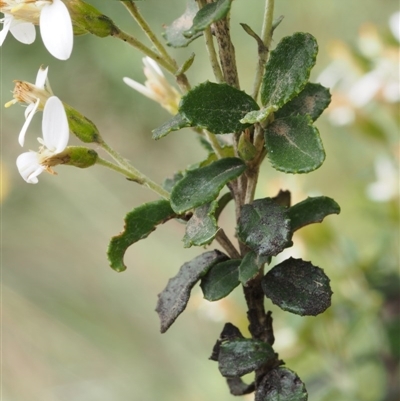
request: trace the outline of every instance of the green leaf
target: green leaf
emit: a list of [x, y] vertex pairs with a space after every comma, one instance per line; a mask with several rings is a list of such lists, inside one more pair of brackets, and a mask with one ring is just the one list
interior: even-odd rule
[[296, 204], [289, 209], [289, 216], [291, 220], [292, 230], [294, 232], [302, 227], [313, 223], [322, 222], [325, 217], [331, 214], [340, 214], [340, 207], [333, 199], [323, 196], [318, 197], [309, 197], [305, 200], [301, 202]]
[[186, 37], [182, 34], [186, 31], [192, 26], [192, 22], [195, 16], [198, 11], [198, 7], [197, 2], [193, 1], [188, 1], [186, 9], [183, 15], [177, 19], [170, 25], [165, 28], [165, 31], [162, 35], [166, 41], [167, 45], [176, 48], [185, 47], [198, 37], [202, 36], [201, 32], [189, 38]]
[[276, 120], [267, 127], [265, 131], [265, 145], [268, 151], [268, 157], [272, 165], [276, 170], [288, 173], [308, 173], [320, 167], [325, 159], [325, 154], [321, 139], [317, 128], [312, 125], [312, 121], [310, 117], [306, 115], [299, 115], [297, 116], [292, 116]]
[[264, 277], [262, 281], [262, 287], [266, 296], [271, 299], [273, 303], [277, 305], [282, 309], [301, 316], [307, 315], [311, 315], [315, 316], [325, 311], [331, 304], [331, 298], [332, 292], [329, 284], [330, 280], [321, 268], [314, 266], [309, 262], [298, 259], [290, 258], [271, 269]]
[[162, 138], [169, 134], [170, 132], [179, 130], [183, 128], [191, 126], [190, 125], [190, 123], [185, 117], [178, 113], [178, 114], [173, 117], [169, 120], [157, 128], [152, 131], [153, 135], [152, 134], [152, 139], [157, 140]]
[[287, 246], [291, 244], [291, 231], [290, 220], [288, 217], [287, 208], [280, 206], [270, 198], [257, 200], [250, 204], [247, 204], [242, 207], [241, 215], [238, 222], [238, 239], [247, 245], [260, 256], [275, 256], [284, 250]]
[[200, 255], [183, 265], [176, 276], [170, 279], [165, 289], [160, 293], [156, 309], [161, 322], [161, 333], [166, 332], [176, 319], [185, 309], [189, 299], [191, 290], [201, 277], [214, 265], [219, 262], [227, 259], [227, 256], [217, 250], [213, 250]]
[[218, 360], [220, 373], [225, 377], [239, 377], [251, 372], [259, 368], [270, 360], [275, 358], [275, 353], [270, 345], [260, 340], [246, 339], [237, 339], [221, 344]]
[[188, 222], [186, 226], [186, 231], [183, 240], [185, 249], [192, 246], [200, 246], [210, 244], [213, 240], [218, 230], [218, 227], [216, 219], [214, 215], [218, 204], [217, 200], [212, 202], [205, 204], [195, 209], [193, 215]]
[[298, 115], [309, 115], [314, 122], [329, 105], [331, 100], [331, 95], [328, 89], [319, 84], [311, 83], [307, 83], [304, 89], [295, 97], [275, 113], [275, 119]]
[[308, 401], [308, 395], [304, 384], [297, 375], [296, 373], [284, 367], [279, 367], [269, 371], [264, 377], [257, 388], [255, 395], [255, 401]]
[[191, 209], [212, 201], [217, 198], [218, 194], [225, 184], [241, 175], [245, 171], [246, 166], [242, 160], [237, 158], [224, 158], [214, 162], [207, 166], [192, 171], [188, 171], [185, 177], [176, 184], [173, 189], [171, 195], [171, 206], [179, 214]]
[[268, 118], [270, 114], [278, 110], [278, 106], [272, 105], [267, 106], [269, 107], [263, 107], [259, 110], [257, 110], [251, 111], [244, 116], [245, 117], [240, 120], [241, 123], [246, 124], [244, 123], [252, 124], [259, 123], [264, 121]]
[[247, 284], [249, 280], [253, 279], [258, 273], [263, 265], [270, 262], [270, 258], [268, 257], [259, 256], [253, 251], [246, 254], [243, 259], [239, 267], [239, 280], [243, 285]]
[[129, 246], [138, 241], [147, 237], [151, 232], [155, 230], [157, 225], [161, 224], [177, 216], [171, 208], [170, 203], [166, 200], [160, 200], [144, 204], [128, 213], [125, 218], [125, 224], [124, 231], [111, 239], [107, 252], [111, 267], [118, 272], [124, 271], [126, 267], [123, 261], [124, 254]]
[[213, 266], [202, 279], [200, 284], [205, 299], [209, 301], [215, 301], [225, 297], [235, 288], [239, 285], [238, 269], [241, 262], [240, 258], [219, 263]]
[[262, 105], [267, 107], [274, 106], [281, 107], [295, 96], [300, 93], [306, 84], [309, 78], [310, 72], [315, 63], [318, 50], [318, 46], [316, 40], [311, 34], [298, 32], [291, 36], [283, 38], [277, 46], [271, 53], [268, 61], [265, 67], [265, 71], [262, 82], [261, 93], [261, 99]]
[[219, 0], [214, 3], [207, 4], [201, 9], [197, 13], [193, 20], [193, 24], [190, 29], [189, 29], [183, 33], [185, 37], [190, 38], [198, 33], [203, 31], [209, 26], [213, 23], [222, 19], [226, 17], [230, 9], [232, 0]]
[[259, 109], [259, 107], [252, 97], [241, 91], [226, 84], [220, 84], [209, 82], [205, 82], [192, 89], [181, 99], [179, 111], [186, 119], [190, 121], [191, 125], [207, 129], [216, 134], [224, 134], [236, 132], [240, 132], [250, 124], [241, 124], [240, 121], [249, 111]]

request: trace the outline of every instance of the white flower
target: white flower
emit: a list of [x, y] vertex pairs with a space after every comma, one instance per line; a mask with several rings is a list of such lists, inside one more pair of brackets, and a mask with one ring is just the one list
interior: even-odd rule
[[47, 100], [53, 95], [47, 76], [48, 71], [48, 67], [44, 69], [45, 68], [40, 67], [36, 79], [35, 84], [23, 81], [15, 80], [15, 87], [13, 93], [14, 99], [6, 103], [4, 107], [9, 107], [18, 102], [23, 103], [28, 105], [25, 111], [25, 116], [26, 120], [20, 132], [18, 140], [21, 146], [23, 146], [26, 132], [29, 125], [36, 111], [43, 110]]
[[22, 154], [18, 157], [16, 162], [19, 172], [24, 180], [28, 183], [36, 184], [38, 180], [37, 176], [44, 171], [46, 171], [52, 174], [56, 174], [51, 167], [61, 163], [57, 156], [60, 153], [64, 151], [68, 143], [69, 137], [69, 129], [68, 122], [64, 107], [61, 101], [57, 97], [53, 96], [47, 100], [43, 113], [42, 128], [43, 138], [37, 138], [41, 146], [38, 152], [30, 151]]
[[399, 181], [398, 172], [393, 162], [386, 156], [379, 156], [375, 161], [375, 172], [377, 180], [373, 183], [369, 184], [366, 190], [367, 196], [372, 200], [378, 202], [382, 202], [389, 201], [399, 195]]
[[73, 31], [71, 17], [65, 4], [60, 0], [0, 0], [0, 12], [4, 13], [4, 17], [1, 21], [4, 27], [0, 33], [0, 47], [4, 41], [8, 31], [19, 41], [25, 44], [30, 44], [34, 42], [36, 35], [34, 25], [39, 25], [42, 39], [48, 51], [55, 57], [61, 60], [65, 60], [69, 58], [71, 54], [73, 45]]
[[169, 84], [157, 63], [149, 57], [143, 58], [144, 72], [147, 79], [143, 85], [125, 76], [123, 80], [126, 84], [147, 97], [159, 103], [164, 108], [174, 115], [178, 112], [178, 105], [181, 97], [177, 90]]

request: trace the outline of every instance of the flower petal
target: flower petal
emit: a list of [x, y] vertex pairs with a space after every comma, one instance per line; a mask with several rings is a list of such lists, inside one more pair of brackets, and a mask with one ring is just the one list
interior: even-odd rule
[[56, 153], [62, 152], [67, 146], [69, 138], [69, 128], [67, 116], [63, 105], [59, 98], [52, 96], [47, 101], [44, 108], [43, 115], [42, 126], [44, 145], [50, 150]]
[[48, 67], [45, 68], [45, 69], [41, 66], [37, 74], [36, 80], [35, 82], [35, 86], [41, 89], [44, 89], [47, 77], [48, 71]]
[[8, 14], [4, 14], [3, 24], [3, 28], [0, 32], [0, 46], [2, 45], [10, 29], [11, 23], [13, 19], [13, 16]]
[[38, 98], [35, 104], [31, 104], [27, 107], [25, 115], [26, 119], [20, 132], [18, 140], [20, 145], [23, 146], [26, 132], [29, 125], [39, 105], [40, 101]]
[[161, 69], [157, 63], [157, 62], [152, 59], [149, 57], [144, 57], [142, 61], [145, 66], [149, 70], [150, 74], [150, 75], [154, 77], [156, 75], [163, 77], [164, 77], [164, 75]]
[[20, 174], [24, 180], [28, 183], [35, 184], [38, 182], [37, 176], [43, 172], [45, 168], [39, 164], [38, 153], [30, 151], [32, 152], [26, 152], [18, 156], [16, 163]]
[[24, 44], [30, 44], [34, 42], [36, 37], [36, 31], [33, 23], [20, 20], [14, 18], [11, 24], [10, 29], [11, 34], [20, 42]]
[[124, 77], [123, 80], [126, 84], [140, 93], [149, 98], [155, 101], [158, 101], [158, 97], [154, 95], [153, 91], [152, 91], [147, 87], [127, 77]]
[[40, 15], [40, 30], [43, 41], [48, 51], [55, 57], [61, 60], [65, 60], [69, 58], [71, 54], [73, 46], [73, 35], [72, 22], [67, 8], [61, 0], [53, 0], [52, 4], [44, 6]]

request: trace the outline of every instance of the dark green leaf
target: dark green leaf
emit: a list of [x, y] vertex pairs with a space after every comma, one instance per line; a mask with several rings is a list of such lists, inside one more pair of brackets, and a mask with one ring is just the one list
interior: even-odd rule
[[190, 123], [185, 117], [178, 113], [177, 115], [176, 115], [159, 127], [153, 130], [152, 133], [153, 133], [152, 138], [156, 140], [160, 139], [164, 137], [170, 133], [170, 132], [179, 130], [183, 128], [191, 126], [190, 125]]
[[181, 47], [185, 47], [194, 40], [203, 34], [200, 32], [190, 38], [186, 37], [182, 34], [192, 26], [192, 22], [195, 16], [198, 11], [198, 6], [196, 1], [191, 0], [187, 2], [187, 6], [184, 14], [173, 22], [171, 25], [166, 27], [163, 36], [165, 38], [167, 45], [173, 47], [177, 48]]
[[309, 115], [314, 122], [328, 106], [331, 100], [331, 96], [328, 89], [319, 84], [311, 83], [307, 83], [304, 89], [295, 97], [275, 113], [274, 117], [277, 119], [299, 114], [304, 115]]
[[225, 134], [227, 133], [240, 132], [250, 124], [241, 124], [239, 120], [245, 116], [249, 111], [258, 109], [259, 107], [252, 97], [241, 91], [226, 84], [221, 84], [206, 82], [194, 88], [185, 95], [181, 100], [179, 111], [192, 125], [207, 129], [216, 134]]
[[239, 281], [244, 285], [246, 285], [248, 281], [252, 279], [257, 275], [261, 268], [265, 263], [269, 263], [269, 257], [259, 256], [253, 251], [246, 254], [241, 263], [239, 267]]
[[190, 38], [194, 35], [205, 30], [209, 26], [213, 23], [222, 19], [227, 15], [230, 9], [231, 4], [232, 0], [218, 0], [217, 2], [213, 3], [206, 4], [203, 8], [199, 10], [194, 18], [192, 27], [183, 33], [185, 37]]
[[205, 204], [195, 209], [193, 215], [188, 222], [186, 226], [186, 231], [183, 240], [185, 249], [193, 245], [198, 246], [206, 245], [212, 242], [218, 230], [217, 222], [214, 214], [218, 205], [218, 201], [213, 201], [213, 202]]
[[284, 367], [279, 367], [270, 371], [265, 375], [257, 389], [255, 395], [255, 401], [308, 401], [308, 395], [304, 384], [297, 375], [296, 373]]
[[270, 54], [269, 60], [266, 65], [262, 83], [261, 94], [262, 105], [267, 107], [274, 106], [281, 107], [295, 96], [300, 93], [306, 84], [309, 78], [310, 72], [315, 63], [318, 50], [317, 42], [311, 34], [298, 32], [291, 36], [283, 38], [274, 50]]
[[307, 315], [311, 315], [315, 316], [323, 312], [330, 306], [332, 292], [329, 283], [330, 281], [321, 268], [314, 266], [309, 262], [298, 259], [290, 258], [271, 269], [264, 277], [262, 283], [262, 287], [266, 296], [271, 299], [273, 303], [277, 305], [282, 309], [302, 316]]
[[218, 194], [225, 184], [241, 175], [245, 171], [246, 166], [242, 160], [237, 158], [224, 158], [214, 162], [207, 166], [192, 171], [188, 171], [185, 177], [176, 184], [171, 193], [171, 207], [178, 213], [182, 213], [186, 211], [212, 201], [217, 198]]
[[276, 120], [265, 129], [265, 145], [268, 151], [268, 157], [272, 165], [276, 170], [288, 173], [307, 173], [316, 169], [321, 166], [325, 158], [325, 154], [320, 136], [317, 128], [312, 125], [312, 121], [310, 117], [306, 115], [298, 115]]
[[296, 204], [289, 209], [289, 216], [291, 220], [292, 231], [294, 232], [302, 227], [313, 223], [322, 222], [325, 217], [331, 214], [340, 214], [340, 207], [333, 199], [323, 196], [318, 197], [309, 197], [305, 200], [301, 202]]
[[176, 276], [170, 279], [165, 289], [160, 293], [156, 309], [161, 321], [161, 333], [166, 332], [176, 319], [183, 311], [186, 307], [187, 303], [189, 299], [191, 290], [200, 278], [214, 265], [219, 262], [227, 259], [227, 256], [217, 250], [213, 250], [202, 254], [183, 265]]
[[228, 341], [222, 344], [221, 345], [218, 360], [220, 373], [225, 377], [240, 377], [257, 369], [270, 360], [275, 358], [275, 353], [270, 345], [260, 340], [246, 339], [235, 339], [237, 340]]
[[205, 299], [209, 301], [215, 301], [225, 297], [235, 288], [239, 285], [238, 272], [238, 268], [241, 262], [240, 258], [234, 260], [230, 260], [214, 265], [202, 279], [200, 284]]
[[252, 204], [247, 204], [243, 206], [238, 224], [238, 236], [240, 240], [261, 256], [275, 256], [284, 250], [291, 242], [291, 231], [290, 220], [288, 217], [287, 208], [281, 206], [276, 203], [270, 198], [255, 200]]
[[160, 200], [144, 204], [128, 213], [125, 218], [125, 224], [124, 231], [111, 239], [107, 252], [111, 267], [118, 272], [124, 271], [126, 267], [123, 261], [124, 254], [129, 246], [138, 241], [147, 237], [151, 232], [155, 230], [157, 225], [161, 224], [177, 216], [171, 208], [170, 203], [166, 200]]

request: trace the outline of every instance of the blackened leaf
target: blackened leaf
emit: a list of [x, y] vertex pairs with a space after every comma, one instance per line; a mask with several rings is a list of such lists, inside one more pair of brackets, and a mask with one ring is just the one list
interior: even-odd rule
[[237, 339], [221, 344], [218, 361], [220, 373], [225, 377], [240, 377], [257, 369], [270, 360], [275, 358], [275, 353], [270, 345], [260, 340], [246, 339]]
[[291, 231], [290, 220], [288, 216], [287, 208], [281, 206], [276, 203], [270, 198], [256, 200], [252, 203], [243, 206], [238, 224], [238, 236], [240, 240], [247, 245], [260, 256], [275, 256], [284, 250], [291, 242]]
[[225, 184], [241, 175], [245, 171], [246, 167], [245, 163], [241, 159], [235, 158], [224, 158], [214, 162], [208, 166], [187, 172], [186, 176], [176, 184], [171, 193], [171, 206], [177, 213], [181, 213], [204, 204], [212, 201], [217, 198], [218, 194]]
[[291, 220], [292, 231], [295, 231], [299, 229], [304, 226], [314, 223], [322, 222], [325, 217], [331, 214], [340, 214], [340, 207], [333, 199], [323, 196], [318, 197], [309, 197], [305, 200], [296, 204], [289, 209], [289, 216]]
[[240, 377], [229, 377], [231, 378], [227, 378], [227, 383], [231, 394], [235, 396], [239, 396], [247, 394], [253, 393], [255, 389], [255, 383], [253, 382], [249, 384], [245, 383]]
[[166, 332], [176, 319], [183, 311], [186, 307], [187, 303], [189, 299], [191, 290], [197, 282], [214, 264], [227, 259], [227, 256], [217, 250], [213, 250], [202, 254], [183, 265], [176, 276], [170, 279], [165, 289], [160, 293], [156, 309], [161, 321], [161, 333]]
[[325, 311], [331, 304], [331, 299], [332, 291], [329, 284], [330, 280], [321, 268], [312, 265], [310, 262], [299, 259], [289, 258], [271, 269], [264, 277], [262, 281], [262, 287], [266, 296], [271, 299], [273, 303], [277, 305], [282, 309], [302, 316], [307, 315], [311, 315], [315, 316]]
[[186, 119], [190, 121], [191, 125], [207, 129], [215, 134], [223, 134], [240, 132], [250, 124], [242, 124], [239, 120], [243, 118], [249, 111], [259, 109], [259, 107], [252, 97], [241, 91], [226, 84], [220, 84], [209, 82], [205, 82], [192, 89], [181, 100], [179, 111]]
[[279, 367], [270, 371], [265, 375], [257, 389], [255, 395], [255, 401], [308, 401], [308, 395], [304, 384], [297, 375], [296, 373], [284, 367]]
[[269, 257], [259, 256], [253, 251], [246, 254], [241, 263], [239, 267], [239, 281], [244, 285], [246, 285], [248, 281], [255, 277], [259, 273], [260, 269], [265, 263], [269, 263], [270, 259]]
[[307, 83], [303, 90], [295, 97], [275, 113], [274, 117], [277, 119], [299, 114], [304, 115], [309, 115], [314, 122], [328, 106], [331, 100], [331, 96], [328, 89], [319, 84], [313, 83]]
[[219, 263], [214, 265], [202, 279], [200, 285], [205, 299], [209, 301], [215, 301], [225, 297], [235, 288], [239, 285], [238, 272], [238, 268], [241, 262], [241, 259], [234, 259]]
[[156, 229], [157, 225], [161, 224], [177, 216], [171, 208], [170, 203], [166, 200], [160, 200], [144, 204], [139, 207], [134, 209], [126, 215], [124, 231], [111, 239], [107, 252], [111, 267], [118, 272], [124, 271], [126, 267], [123, 261], [124, 254], [129, 246], [138, 241], [147, 237], [150, 233]]
[[224, 18], [229, 12], [232, 0], [219, 0], [214, 3], [207, 4], [201, 9], [197, 13], [193, 20], [193, 24], [190, 29], [184, 32], [184, 37], [190, 38], [198, 33], [203, 31], [214, 22], [218, 21]]
[[320, 167], [325, 159], [325, 154], [321, 139], [317, 128], [312, 125], [312, 121], [310, 117], [306, 115], [300, 115], [296, 116], [292, 116], [276, 120], [265, 129], [265, 143], [268, 153], [268, 157], [272, 165], [276, 170], [288, 173], [307, 173]]
[[212, 202], [205, 204], [195, 209], [193, 215], [188, 222], [186, 226], [186, 231], [183, 240], [185, 249], [192, 246], [192, 245], [197, 246], [205, 245], [211, 243], [215, 236], [218, 230], [218, 227], [216, 219], [214, 215], [218, 204], [217, 200]]
[[305, 86], [309, 78], [310, 72], [315, 63], [318, 50], [318, 46], [316, 40], [311, 34], [298, 32], [290, 36], [283, 38], [277, 46], [271, 53], [268, 61], [265, 67], [261, 90], [261, 99], [262, 105], [267, 107], [272, 106], [281, 107], [295, 96], [301, 92]]
[[152, 138], [156, 140], [160, 139], [164, 137], [170, 133], [170, 132], [179, 130], [183, 128], [191, 126], [190, 125], [190, 123], [185, 117], [178, 113], [176, 115], [159, 127], [153, 130], [152, 133], [153, 133]]
[[187, 3], [187, 7], [184, 14], [173, 22], [171, 25], [166, 27], [163, 36], [165, 38], [167, 45], [175, 48], [184, 47], [188, 46], [189, 43], [203, 34], [200, 32], [190, 38], [186, 37], [182, 34], [192, 26], [192, 22], [198, 10], [197, 2], [190, 0]]

